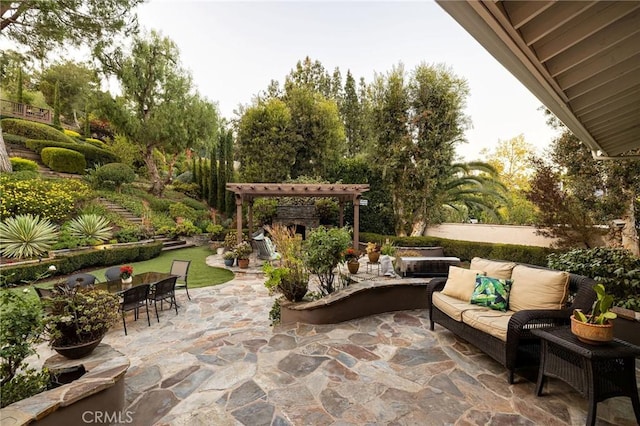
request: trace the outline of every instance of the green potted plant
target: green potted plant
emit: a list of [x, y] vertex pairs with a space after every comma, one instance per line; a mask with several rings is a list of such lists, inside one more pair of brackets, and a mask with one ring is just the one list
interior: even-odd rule
[[93, 351], [113, 324], [118, 320], [118, 316], [120, 302], [118, 296], [107, 291], [88, 287], [76, 286], [70, 289], [63, 285], [56, 285], [54, 296], [44, 301], [44, 306], [46, 314], [44, 319], [46, 331], [51, 345], [54, 350], [65, 357], [73, 359], [84, 357]]
[[229, 267], [233, 266], [233, 264], [236, 258], [236, 252], [233, 250], [229, 250], [231, 251], [227, 251], [223, 254], [223, 258], [225, 266]]
[[248, 242], [244, 241], [235, 247], [234, 251], [235, 251], [238, 261], [238, 266], [241, 268], [247, 268], [249, 263], [249, 256], [252, 252], [251, 246]]
[[571, 328], [573, 333], [581, 342], [592, 344], [602, 344], [613, 340], [613, 325], [612, 320], [617, 317], [616, 313], [609, 311], [613, 304], [613, 296], [606, 293], [604, 286], [601, 284], [597, 284], [593, 287], [597, 295], [597, 299], [593, 304], [590, 314], [585, 314], [579, 309], [574, 310], [574, 314], [571, 318]]

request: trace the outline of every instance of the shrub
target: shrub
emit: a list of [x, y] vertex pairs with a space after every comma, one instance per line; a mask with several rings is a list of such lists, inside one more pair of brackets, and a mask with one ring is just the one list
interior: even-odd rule
[[42, 162], [54, 171], [79, 174], [83, 174], [87, 164], [84, 155], [75, 151], [63, 148], [48, 147], [43, 149], [41, 152], [41, 156]]
[[277, 209], [278, 201], [272, 198], [259, 198], [254, 202], [253, 209], [253, 216], [255, 221], [260, 225], [271, 224], [277, 213]]
[[208, 218], [208, 207], [203, 202], [190, 198], [183, 198], [180, 202], [189, 207], [200, 212], [205, 211], [206, 211], [207, 216]]
[[183, 221], [176, 225], [172, 227], [168, 226], [164, 226], [157, 230], [160, 235], [165, 235], [171, 238], [175, 238], [179, 236], [190, 236], [195, 235], [201, 233], [201, 229], [194, 225], [193, 222], [185, 218]]
[[96, 169], [93, 173], [92, 176], [97, 185], [106, 182], [112, 182], [116, 189], [119, 191], [122, 185], [130, 183], [134, 181], [136, 177], [135, 173], [132, 168], [125, 164], [121, 163], [109, 163]]
[[85, 157], [87, 164], [91, 167], [98, 165], [116, 162], [118, 161], [117, 156], [112, 152], [94, 147], [90, 145], [74, 143], [68, 143], [30, 139], [26, 141], [26, 147], [38, 153], [40, 153], [44, 148], [51, 147], [63, 148], [68, 149], [82, 153]]
[[336, 289], [334, 285], [334, 275], [333, 271], [341, 261], [343, 254], [351, 242], [350, 232], [345, 228], [327, 228], [320, 226], [310, 232], [304, 245], [305, 251], [305, 264], [309, 271], [317, 275], [320, 283], [320, 290], [325, 295], [333, 293]]
[[55, 242], [57, 236], [57, 232], [53, 224], [47, 219], [42, 219], [38, 216], [28, 215], [20, 215], [7, 219], [0, 224], [0, 246], [2, 247], [0, 251], [5, 257], [23, 259], [36, 257], [45, 254]]
[[38, 166], [36, 162], [31, 160], [18, 157], [11, 157], [10, 160], [12, 166], [13, 172], [26, 171], [31, 171], [38, 172]]
[[91, 193], [87, 185], [79, 180], [75, 179], [53, 180], [32, 179], [28, 180], [17, 180], [12, 177], [18, 173], [0, 175], [0, 197], [3, 201], [0, 205], [0, 217], [4, 219], [8, 217], [23, 214], [31, 214], [38, 215], [56, 222], [60, 222], [67, 218], [69, 214], [75, 211], [77, 202], [87, 199]]
[[128, 227], [120, 230], [116, 232], [113, 236], [119, 243], [134, 242], [146, 239], [150, 237], [149, 232], [143, 227]]
[[23, 170], [21, 171], [15, 171], [10, 175], [10, 179], [13, 181], [36, 180], [40, 178], [40, 176], [38, 172]]
[[66, 135], [72, 138], [81, 138], [81, 137], [80, 133], [77, 132], [72, 130], [66, 129], [64, 129], [63, 132]]
[[109, 221], [105, 218], [101, 216], [93, 214], [84, 214], [72, 219], [69, 224], [70, 235], [77, 238], [83, 238], [91, 240], [95, 240], [102, 242], [109, 240], [111, 237], [111, 226], [109, 226]]
[[173, 182], [176, 183], [193, 183], [193, 175], [191, 171], [187, 171], [183, 173], [182, 173], [175, 178]]
[[170, 214], [172, 218], [176, 219], [180, 217], [186, 219], [193, 221], [197, 219], [198, 215], [194, 209], [180, 202], [172, 204], [169, 209]]
[[40, 335], [43, 327], [41, 306], [36, 300], [13, 291], [2, 289], [0, 293], [0, 300], [2, 308], [2, 315], [0, 315], [0, 378], [2, 399], [0, 407], [4, 407], [12, 403], [39, 393], [46, 389], [48, 382], [49, 376], [47, 371], [37, 372], [33, 369], [29, 369], [24, 361], [28, 356], [36, 354], [35, 345], [40, 342]]
[[199, 197], [199, 185], [195, 183], [189, 183], [173, 182], [173, 189], [186, 195], [190, 197], [195, 198]]
[[102, 141], [97, 139], [90, 138], [86, 138], [84, 141], [87, 143], [92, 145], [98, 148], [106, 150], [111, 150], [111, 147], [110, 147]]
[[211, 223], [206, 229], [206, 231], [210, 233], [210, 239], [213, 241], [220, 241], [224, 239], [225, 235], [225, 230], [223, 226], [221, 225], [215, 224], [215, 225]]
[[45, 124], [25, 120], [10, 118], [6, 118], [1, 120], [1, 126], [4, 132], [24, 137], [30, 139], [37, 139], [47, 141], [54, 141], [71, 144], [75, 144], [72, 138], [66, 135], [62, 132], [52, 127]]
[[612, 294], [616, 305], [640, 312], [640, 258], [636, 257], [627, 250], [601, 247], [590, 249], [574, 249], [565, 253], [548, 255], [548, 267], [591, 277], [606, 288], [607, 293]]
[[3, 131], [3, 138], [6, 144], [13, 144], [23, 146], [25, 146], [26, 141], [28, 138], [22, 136], [5, 133]]
[[319, 218], [321, 224], [332, 224], [337, 223], [338, 219], [339, 212], [339, 208], [338, 204], [335, 200], [328, 198], [320, 198], [315, 201], [316, 212]]
[[157, 257], [161, 252], [163, 246], [161, 242], [150, 242], [150, 243], [119, 247], [112, 247], [108, 249], [92, 249], [56, 254], [56, 258], [37, 263], [22, 265], [3, 265], [1, 271], [7, 285], [19, 284], [32, 281], [46, 272], [48, 267], [52, 265], [56, 266], [59, 274], [70, 274], [81, 269], [115, 265], [147, 260]]

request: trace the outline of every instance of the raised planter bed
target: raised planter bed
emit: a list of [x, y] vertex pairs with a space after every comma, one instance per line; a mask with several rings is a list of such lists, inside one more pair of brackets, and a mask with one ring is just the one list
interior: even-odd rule
[[328, 296], [311, 302], [281, 302], [281, 324], [288, 324], [298, 322], [313, 324], [331, 324], [381, 313], [404, 310], [427, 309], [427, 298], [426, 287], [430, 278], [381, 279], [361, 281]]
[[12, 404], [0, 410], [0, 425], [5, 426], [26, 425], [37, 421], [38, 425], [49, 426], [87, 424], [96, 420], [95, 413], [115, 419], [122, 415], [125, 400], [124, 393], [124, 378], [130, 363], [128, 358], [108, 345], [103, 343], [98, 346], [90, 356], [77, 360], [69, 360], [59, 355], [55, 355], [46, 360], [44, 365], [51, 369], [62, 369], [83, 364], [87, 372], [80, 378], [70, 383]]

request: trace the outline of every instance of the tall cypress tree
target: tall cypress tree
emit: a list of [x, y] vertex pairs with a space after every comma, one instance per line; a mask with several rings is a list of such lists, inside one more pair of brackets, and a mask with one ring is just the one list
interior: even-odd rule
[[19, 103], [23, 103], [23, 74], [22, 67], [18, 67], [18, 77], [17, 98], [17, 102]]
[[53, 124], [57, 126], [61, 126], [60, 119], [60, 107], [59, 82], [56, 81], [54, 92], [54, 107]]
[[[226, 182], [232, 182], [234, 179], [234, 169], [233, 146], [233, 137], [230, 129], [226, 138], [225, 139], [225, 150]], [[227, 215], [232, 216], [235, 209], [235, 201], [233, 193], [225, 190], [225, 200]]]
[[217, 192], [216, 196], [218, 209], [221, 211], [226, 211], [226, 205], [225, 201], [226, 191], [226, 157], [225, 159], [227, 130], [221, 127], [219, 134], [219, 139], [217, 147], [217, 157], [219, 160], [217, 171]]
[[209, 206], [218, 209], [217, 201], [218, 181], [218, 167], [216, 155], [217, 151], [215, 147], [212, 147], [210, 153], [210, 168], [209, 183], [208, 202]]

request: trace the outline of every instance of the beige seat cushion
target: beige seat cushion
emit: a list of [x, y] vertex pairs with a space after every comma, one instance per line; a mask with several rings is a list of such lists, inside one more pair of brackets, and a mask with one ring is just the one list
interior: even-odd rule
[[485, 308], [481, 310], [465, 310], [462, 314], [462, 319], [464, 323], [478, 330], [491, 335], [503, 341], [506, 341], [508, 325], [510, 319], [514, 312], [512, 311], [503, 312]]
[[513, 281], [509, 301], [509, 309], [515, 311], [531, 309], [562, 309], [567, 301], [569, 282], [569, 273], [562, 271], [556, 271], [533, 268], [521, 265], [517, 265], [514, 269], [511, 277]]
[[462, 321], [462, 313], [468, 310], [472, 310], [487, 309], [476, 305], [472, 305], [468, 302], [462, 301], [456, 298], [445, 295], [440, 292], [434, 292], [432, 298], [433, 305], [453, 319], [457, 321]]
[[470, 269], [477, 270], [481, 270], [485, 272], [486, 276], [496, 278], [507, 279], [511, 278], [512, 271], [517, 264], [513, 262], [502, 262], [494, 261], [477, 257], [475, 257], [471, 260]]
[[472, 270], [454, 266], [450, 266], [447, 280], [443, 289], [442, 294], [456, 298], [469, 303], [475, 287], [476, 274], [484, 275], [484, 271], [480, 270]]

